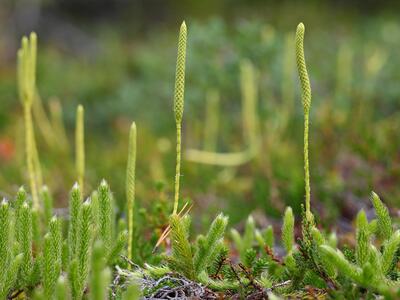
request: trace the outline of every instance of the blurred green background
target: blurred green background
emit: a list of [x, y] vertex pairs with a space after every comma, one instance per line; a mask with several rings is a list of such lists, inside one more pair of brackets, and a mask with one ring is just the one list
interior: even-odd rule
[[[362, 206], [367, 209], [369, 193], [374, 190], [394, 209], [400, 196], [400, 100], [400, 23], [398, 17], [399, 1], [317, 1], [205, 0], [201, 1], [105, 0], [89, 1], [67, 0], [3, 0], [0, 5], [0, 190], [4, 197], [15, 193], [18, 186], [27, 182], [23, 148], [22, 108], [16, 92], [15, 55], [21, 36], [35, 30], [39, 37], [37, 83], [44, 111], [37, 107], [35, 118], [36, 134], [45, 180], [57, 198], [59, 207], [65, 206], [68, 190], [75, 181], [74, 156], [74, 127], [76, 106], [80, 103], [85, 106], [87, 186], [95, 188], [102, 178], [108, 179], [120, 208], [125, 204], [125, 174], [129, 125], [134, 119], [138, 127], [137, 197], [141, 207], [151, 206], [159, 198], [160, 190], [167, 199], [172, 198], [175, 160], [175, 127], [172, 109], [177, 37], [180, 24], [184, 19], [188, 27], [187, 77], [183, 140], [183, 149], [202, 149], [226, 153], [237, 152], [248, 148], [254, 136], [258, 144], [253, 154], [242, 163], [235, 166], [218, 166], [183, 160], [182, 195], [193, 200], [193, 210], [199, 222], [207, 222], [214, 213], [221, 210], [228, 214], [235, 225], [252, 212], [262, 222], [267, 217], [279, 217], [288, 204], [299, 214], [304, 197], [302, 154], [302, 110], [294, 57], [294, 31], [300, 20], [306, 25], [305, 50], [313, 91], [310, 139], [312, 204], [324, 223], [346, 224]], [[256, 89], [256, 113], [249, 116], [255, 120], [257, 132], [247, 126], [243, 98], [245, 87]], [[213, 134], [209, 126], [214, 117], [217, 133]], [[251, 82], [246, 84], [246, 70], [250, 69]]]

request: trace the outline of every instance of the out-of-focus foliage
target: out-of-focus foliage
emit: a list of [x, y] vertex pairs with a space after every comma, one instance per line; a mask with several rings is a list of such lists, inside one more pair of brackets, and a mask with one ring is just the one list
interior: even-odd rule
[[[244, 214], [257, 209], [278, 217], [287, 204], [298, 214], [303, 197], [302, 150], [302, 111], [295, 72], [293, 45], [294, 37], [293, 24], [286, 19], [271, 26], [268, 19], [250, 18], [225, 21], [219, 18], [190, 22], [191, 31], [188, 40], [186, 97], [187, 107], [183, 132], [183, 153], [190, 148], [202, 148], [204, 143], [205, 102], [208, 93], [213, 90], [219, 93], [219, 112], [216, 152], [233, 152], [242, 150], [247, 145], [242, 130], [240, 66], [245, 58], [255, 67], [257, 75], [258, 101], [261, 140], [260, 151], [250, 162], [237, 167], [217, 167], [183, 162], [183, 196], [193, 197], [196, 210], [215, 212], [222, 208], [229, 213], [234, 223], [240, 220]], [[57, 194], [64, 195], [74, 178], [72, 133], [77, 102], [84, 104], [87, 141], [86, 174], [89, 191], [94, 183], [112, 173], [110, 180], [118, 203], [123, 204], [124, 183], [128, 129], [132, 119], [138, 123], [138, 169], [137, 199], [145, 207], [157, 193], [157, 188], [166, 184], [168, 197], [172, 195], [171, 178], [175, 157], [171, 141], [174, 135], [174, 122], [163, 112], [172, 110], [172, 79], [174, 75], [175, 31], [155, 29], [140, 36], [100, 26], [94, 34], [97, 48], [90, 56], [71, 56], [50, 44], [39, 43], [37, 86], [48, 115], [57, 125], [57, 101], [50, 97], [57, 96], [62, 106], [64, 121], [70, 145], [63, 148], [65, 159], [58, 159], [59, 150], [49, 150], [42, 132], [36, 128], [39, 152], [46, 150], [46, 156], [42, 157], [43, 176]], [[310, 125], [312, 141], [310, 160], [314, 203], [324, 203], [325, 209], [319, 208], [324, 220], [328, 222], [342, 212], [352, 217], [368, 197], [365, 192], [374, 187], [390, 205], [399, 193], [398, 131], [399, 57], [396, 52], [400, 43], [400, 23], [375, 16], [367, 21], [359, 18], [331, 27], [309, 25], [306, 55], [313, 88], [313, 107], [310, 112], [313, 121]], [[15, 97], [14, 74], [9, 72], [0, 83], [2, 93], [1, 110], [0, 158], [2, 165], [0, 181], [4, 194], [15, 190], [14, 182], [26, 182], [23, 157], [23, 138], [19, 104]]]

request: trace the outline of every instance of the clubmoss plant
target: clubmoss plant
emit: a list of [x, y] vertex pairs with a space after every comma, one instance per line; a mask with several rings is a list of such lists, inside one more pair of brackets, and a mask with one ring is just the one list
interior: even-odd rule
[[177, 215], [173, 214], [170, 219], [171, 229], [172, 255], [169, 261], [170, 268], [174, 270], [179, 270], [185, 276], [190, 279], [194, 279], [195, 275], [195, 271], [193, 262], [192, 251], [191, 246], [188, 239], [188, 226], [190, 221], [188, 217], [184, 217], [187, 219], [182, 219]]
[[[322, 260], [322, 265], [325, 269], [338, 270], [335, 272], [328, 272], [329, 276], [338, 284], [344, 284], [343, 279], [339, 275], [355, 283], [359, 286], [382, 294], [387, 299], [395, 299], [394, 295], [399, 286], [398, 278], [393, 272], [397, 261], [398, 263], [398, 253], [400, 245], [400, 230], [393, 231], [391, 225], [390, 228], [391, 233], [385, 238], [381, 236], [383, 242], [382, 246], [379, 250], [372, 244], [374, 232], [373, 228], [370, 224], [374, 224], [376, 220], [372, 220], [369, 224], [367, 219], [364, 210], [358, 214], [356, 221], [356, 236], [355, 259], [353, 259], [339, 250], [332, 247], [327, 244], [318, 245]], [[389, 216], [382, 212], [387, 211], [386, 207], [375, 194], [371, 201], [378, 207], [374, 209], [378, 219], [378, 225], [380, 221], [385, 224], [386, 230], [389, 230], [388, 221]], [[379, 231], [376, 229], [375, 234], [379, 236]], [[382, 213], [377, 213], [379, 209]]]
[[52, 295], [54, 294], [58, 278], [61, 274], [62, 263], [61, 259], [62, 245], [62, 238], [61, 225], [59, 220], [54, 216], [49, 223], [49, 228], [50, 232], [45, 235], [42, 266], [42, 272], [44, 295], [48, 298], [46, 299], [51, 299]]
[[174, 108], [176, 127], [177, 140], [176, 145], [176, 163], [175, 186], [175, 191], [174, 202], [173, 215], [177, 214], [179, 198], [180, 183], [181, 157], [181, 130], [182, 120], [184, 108], [184, 99], [185, 77], [186, 52], [187, 34], [187, 30], [185, 22], [183, 22], [180, 28], [178, 46], [178, 50], [176, 68], [175, 82], [174, 99]]
[[262, 232], [259, 231], [261, 230], [256, 229], [255, 233], [255, 237], [260, 247], [265, 248], [267, 245], [269, 248], [273, 248], [274, 244], [274, 234], [273, 229], [271, 225], [270, 225]]
[[0, 205], [0, 225], [1, 223], [0, 231], [0, 258], [1, 256], [0, 262], [1, 266], [5, 267], [5, 266], [8, 261], [10, 240], [11, 236], [10, 212], [9, 203], [4, 199], [3, 199]]
[[[67, 240], [63, 238], [62, 221], [54, 215], [47, 224], [35, 225], [34, 214], [38, 213], [37, 220], [44, 220], [45, 211], [37, 212], [31, 205], [30, 199], [21, 187], [14, 201], [10, 202], [4, 200], [0, 205], [0, 266], [4, 270], [0, 275], [0, 299], [14, 299], [19, 295], [29, 299], [74, 299], [79, 300], [88, 298], [88, 293], [93, 300], [100, 294], [104, 295], [104, 299], [108, 299], [107, 287], [111, 280], [111, 273], [109, 268], [117, 264], [121, 264], [120, 255], [126, 247], [127, 235], [126, 230], [120, 230], [116, 240], [112, 240], [110, 253], [106, 254], [103, 246], [100, 254], [91, 248], [93, 244], [104, 243], [100, 237], [95, 237], [92, 218], [92, 210], [90, 201], [82, 202], [78, 183], [73, 188], [70, 195], [70, 216]], [[91, 296], [90, 287], [101, 279], [102, 291], [97, 289]], [[39, 241], [33, 238], [35, 231], [40, 235]], [[68, 286], [65, 280], [65, 275], [68, 279]], [[95, 257], [91, 258], [93, 252]]]
[[357, 264], [362, 265], [364, 265], [367, 261], [368, 260], [370, 255], [369, 250], [370, 252], [369, 245], [370, 233], [368, 227], [368, 221], [364, 210], [362, 210], [358, 213], [356, 221], [357, 228], [356, 235], [356, 243], [355, 256]]
[[238, 251], [240, 256], [241, 260], [245, 260], [246, 255], [246, 251], [251, 248], [254, 242], [255, 232], [255, 224], [254, 220], [252, 216], [249, 216], [246, 222], [243, 237], [242, 237], [236, 229], [231, 229], [231, 236]]
[[14, 223], [15, 229], [15, 238], [17, 243], [20, 243], [22, 238], [22, 231], [21, 226], [22, 228], [21, 219], [22, 215], [21, 217], [22, 206], [25, 202], [27, 198], [26, 190], [22, 187], [20, 187], [17, 193], [14, 204], [15, 216], [15, 225]]
[[34, 135], [34, 131], [32, 117], [32, 107], [36, 91], [36, 66], [37, 44], [37, 37], [35, 33], [31, 33], [28, 40], [27, 36], [22, 38], [22, 44], [21, 48], [18, 52], [18, 82], [19, 96], [23, 105], [24, 111], [25, 141], [26, 162], [27, 166], [30, 185], [34, 207], [38, 210], [40, 206], [39, 204], [38, 187], [41, 180], [40, 168]]
[[111, 250], [108, 254], [107, 259], [107, 264], [112, 265], [118, 262], [120, 257], [121, 253], [125, 253], [123, 250], [125, 249], [128, 239], [128, 231], [126, 230], [121, 230], [118, 235], [115, 242], [113, 244]]
[[92, 263], [90, 281], [90, 299], [95, 300], [104, 300], [108, 299], [107, 294], [108, 285], [110, 281], [111, 277], [111, 272], [106, 266], [105, 255], [104, 248], [101, 242], [96, 242], [93, 247]]
[[78, 183], [75, 183], [71, 191], [69, 201], [69, 214], [70, 218], [69, 225], [68, 236], [69, 258], [70, 260], [77, 255], [78, 242], [79, 226], [79, 216], [82, 204], [81, 191]]
[[48, 224], [50, 221], [53, 215], [53, 199], [47, 186], [45, 184], [41, 189], [40, 193], [41, 199], [43, 203], [43, 208], [44, 224]]
[[127, 169], [126, 178], [126, 191], [128, 214], [128, 258], [132, 261], [133, 232], [134, 225], [133, 224], [133, 217], [135, 201], [135, 181], [136, 159], [137, 132], [135, 122], [133, 122], [130, 128], [129, 140], [128, 155]]
[[287, 207], [285, 211], [283, 223], [282, 228], [282, 237], [283, 245], [285, 249], [287, 254], [291, 254], [294, 242], [294, 218], [293, 213], [291, 207]]
[[43, 264], [42, 268], [43, 284], [44, 294], [49, 298], [52, 296], [58, 276], [54, 277], [56, 274], [53, 270], [53, 261], [52, 250], [51, 239], [49, 234], [46, 234], [44, 238], [44, 243]]
[[15, 284], [18, 280], [18, 271], [20, 267], [23, 258], [23, 254], [21, 253], [14, 257], [14, 258], [11, 262], [7, 267], [4, 272], [2, 276], [2, 280], [0, 296], [3, 298], [1, 299], [6, 299], [6, 296], [10, 294], [10, 292]]
[[305, 184], [305, 202], [306, 216], [309, 222], [312, 222], [313, 218], [311, 211], [310, 202], [311, 193], [310, 188], [310, 182], [309, 159], [309, 148], [308, 144], [309, 140], [309, 115], [311, 103], [311, 87], [306, 65], [304, 53], [304, 36], [305, 28], [303, 23], [301, 23], [297, 26], [296, 35], [296, 60], [299, 77], [301, 85], [302, 93], [302, 99], [304, 114], [304, 162]]
[[373, 205], [377, 216], [377, 224], [378, 236], [383, 239], [389, 239], [393, 232], [391, 219], [387, 208], [382, 202], [379, 197], [376, 193], [372, 192], [371, 199]]
[[210, 261], [213, 261], [218, 253], [217, 248], [222, 241], [228, 221], [228, 218], [220, 214], [212, 223], [206, 236], [199, 236], [197, 243], [197, 250], [194, 256], [194, 267], [197, 274], [205, 270]]
[[221, 214], [219, 214], [212, 223], [206, 236], [199, 235], [195, 244], [192, 246], [189, 241], [190, 216], [181, 217], [178, 215], [171, 215], [170, 219], [171, 229], [171, 236], [172, 250], [171, 255], [166, 257], [168, 267], [161, 267], [146, 266], [147, 270], [154, 276], [162, 276], [173, 270], [182, 274], [187, 278], [191, 280], [199, 280], [206, 285], [211, 282], [207, 271], [216, 264], [221, 252], [223, 252], [225, 248], [223, 244], [223, 239], [228, 220], [229, 219]]
[[76, 119], [76, 126], [75, 139], [75, 143], [76, 151], [75, 149], [76, 160], [76, 164], [77, 178], [80, 188], [82, 195], [84, 194], [84, 185], [85, 167], [85, 163], [84, 128], [84, 109], [82, 105], [77, 106]]
[[61, 275], [58, 279], [57, 281], [55, 295], [55, 299], [58, 300], [66, 300], [69, 298], [68, 295], [68, 289], [67, 282], [64, 276]]
[[0, 275], [0, 295], [1, 299], [6, 299], [8, 294], [15, 283], [17, 279], [18, 271], [20, 265], [22, 261], [22, 254], [13, 257], [12, 246], [11, 225], [10, 204], [4, 199], [0, 204], [0, 266], [2, 271]]
[[32, 241], [33, 237], [32, 230], [32, 213], [31, 209], [26, 201], [21, 207], [20, 224], [20, 242], [21, 252], [23, 256], [20, 272], [20, 278], [24, 285], [29, 285], [32, 272]]
[[90, 259], [91, 251], [90, 252], [92, 237], [92, 232], [91, 228], [92, 220], [92, 215], [91, 204], [89, 199], [82, 204], [80, 214], [79, 238], [78, 242], [79, 246], [77, 250], [77, 282], [73, 285], [79, 288], [74, 292], [78, 299], [82, 296], [88, 278], [89, 272]]
[[105, 180], [102, 180], [98, 190], [98, 209], [99, 217], [98, 221], [99, 223], [98, 227], [99, 231], [99, 237], [103, 242], [104, 247], [107, 254], [111, 251], [113, 234], [112, 227], [112, 222], [113, 218], [111, 194], [109, 186]]

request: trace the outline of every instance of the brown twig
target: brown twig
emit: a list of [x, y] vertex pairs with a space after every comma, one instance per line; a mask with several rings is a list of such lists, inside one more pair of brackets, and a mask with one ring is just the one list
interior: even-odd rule
[[279, 264], [283, 266], [285, 266], [285, 263], [280, 259], [273, 253], [273, 249], [267, 245], [265, 245], [264, 249], [267, 255], [270, 256], [271, 259]]
[[242, 264], [240, 263], [238, 264], [241, 269], [245, 275], [248, 280], [249, 280], [251, 286], [252, 285], [255, 289], [259, 290], [262, 289], [254, 280], [254, 278], [250, 271]]
[[228, 257], [224, 256], [218, 261], [218, 267], [215, 273], [216, 274], [211, 275], [211, 278], [219, 278], [219, 276], [218, 276], [222, 268], [222, 267], [226, 261]]
[[281, 282], [276, 284], [271, 287], [266, 289], [262, 289], [261, 291], [257, 291], [251, 294], [246, 297], [246, 300], [267, 299], [268, 299], [268, 293], [272, 292], [274, 289], [285, 286], [291, 284], [291, 280], [286, 280], [288, 281]]

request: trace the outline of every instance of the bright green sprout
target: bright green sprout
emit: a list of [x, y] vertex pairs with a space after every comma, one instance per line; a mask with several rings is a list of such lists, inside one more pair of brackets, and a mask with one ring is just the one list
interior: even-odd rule
[[383, 239], [389, 239], [393, 232], [391, 219], [387, 208], [380, 199], [378, 195], [376, 193], [372, 192], [371, 199], [373, 205], [376, 213], [377, 219], [377, 228], [379, 237]]
[[293, 213], [291, 207], [287, 207], [285, 211], [283, 223], [282, 228], [282, 239], [284, 247], [288, 255], [289, 254], [293, 251], [292, 250], [294, 242], [294, 218]]

